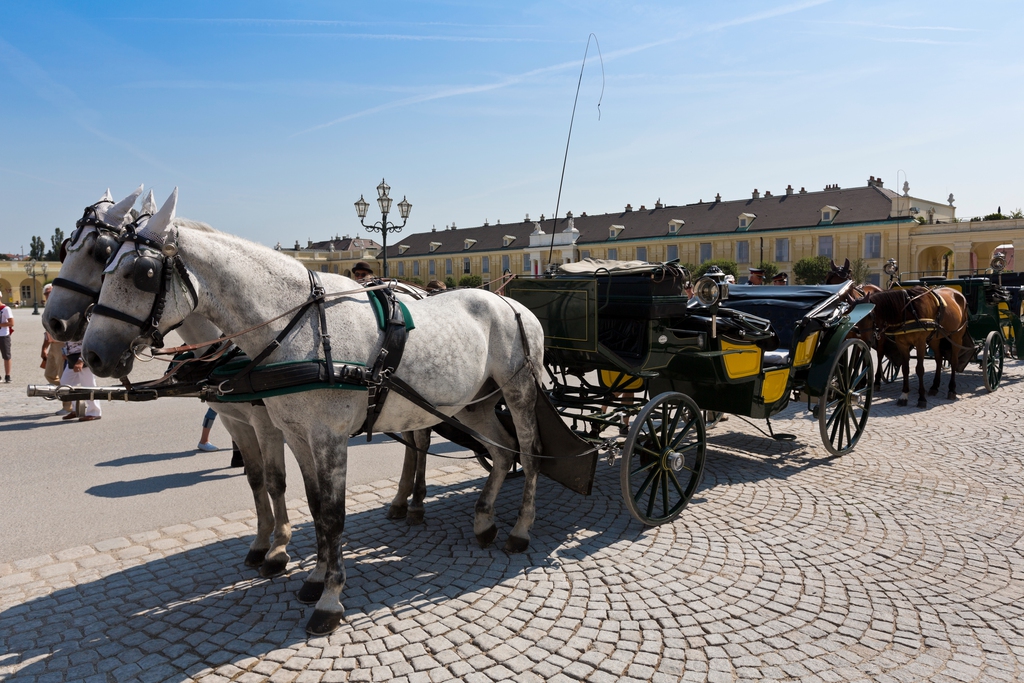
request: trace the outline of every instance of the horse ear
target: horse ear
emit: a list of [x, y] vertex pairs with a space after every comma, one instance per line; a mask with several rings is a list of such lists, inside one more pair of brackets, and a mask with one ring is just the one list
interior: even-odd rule
[[97, 203], [103, 202], [107, 202], [112, 203], [114, 202], [112, 195], [108, 187], [105, 194], [99, 199]]
[[140, 185], [135, 191], [107, 210], [102, 216], [102, 220], [109, 225], [116, 227], [120, 227], [124, 219], [143, 191], [143, 185]]
[[830, 258], [831, 265], [831, 269], [834, 271], [838, 270], [838, 267], [834, 260]]
[[151, 188], [143, 203], [142, 212], [152, 215], [157, 211], [157, 206], [154, 194]]
[[147, 225], [147, 230], [155, 234], [159, 234], [168, 230], [175, 215], [176, 204], [178, 195], [178, 189], [176, 186], [172, 193], [165, 203], [151, 219]]
[[848, 258], [846, 258], [845, 261], [844, 266], [844, 270], [849, 270], [850, 268], [850, 262]]

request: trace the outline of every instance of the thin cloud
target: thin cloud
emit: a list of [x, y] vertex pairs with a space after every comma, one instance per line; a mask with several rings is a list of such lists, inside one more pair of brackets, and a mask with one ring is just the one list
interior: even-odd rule
[[902, 43], [949, 46], [970, 46], [977, 45], [977, 43], [952, 41], [944, 41], [929, 39], [897, 38], [888, 39], [884, 38], [871, 37], [867, 39], [873, 42], [888, 43]]
[[[450, 87], [428, 93], [386, 103], [348, 114], [315, 126], [293, 133], [290, 138], [320, 130], [355, 119], [389, 110], [429, 101], [501, 89], [521, 83], [539, 75], [556, 72], [579, 66], [579, 61], [573, 60], [507, 77], [495, 82], [473, 86]], [[602, 57], [606, 63], [622, 57], [679, 41], [697, 34], [714, 32], [731, 27], [774, 18], [825, 4], [832, 0], [810, 0], [810, 1], [786, 5], [719, 23], [715, 23], [699, 29], [678, 34], [672, 37], [610, 52]]]
[[343, 33], [321, 33], [262, 33], [248, 34], [268, 37], [291, 38], [339, 38], [394, 41], [455, 42], [502, 43], [514, 43], [518, 42], [527, 43], [555, 42], [550, 40], [527, 38], [480, 37], [470, 36], [398, 34]]
[[982, 32], [984, 29], [960, 27], [940, 26], [915, 26], [897, 25], [857, 21], [838, 21], [822, 20], [810, 22], [813, 23], [843, 25], [860, 26], [874, 28], [879, 28], [908, 31], [936, 31], [959, 32]]
[[0, 62], [12, 76], [85, 130], [108, 144], [119, 148], [141, 160], [159, 169], [181, 175], [185, 175], [167, 166], [126, 141], [108, 134], [96, 127], [89, 119], [97, 118], [96, 112], [85, 105], [71, 89], [53, 80], [45, 70], [32, 60], [0, 37]]
[[432, 27], [436, 26], [460, 28], [541, 28], [541, 25], [527, 24], [474, 24], [447, 22], [403, 22], [399, 21], [377, 22], [342, 20], [247, 18], [213, 18], [165, 17], [117, 17], [110, 21], [146, 22], [151, 23], [178, 23], [232, 25], [243, 25], [316, 26], [379, 26], [383, 25], [398, 26], [417, 26]]

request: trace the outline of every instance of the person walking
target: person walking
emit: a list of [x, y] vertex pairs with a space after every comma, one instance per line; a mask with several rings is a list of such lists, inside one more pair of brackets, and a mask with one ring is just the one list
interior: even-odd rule
[[[96, 387], [95, 377], [91, 371], [84, 363], [82, 356], [82, 341], [72, 341], [65, 344], [63, 352], [66, 365], [59, 382], [64, 385], [84, 387]], [[101, 408], [99, 402], [94, 400], [85, 400], [85, 414], [78, 418], [80, 422], [92, 421], [101, 419]], [[61, 419], [68, 420], [75, 418], [78, 414], [77, 410], [66, 415]]]
[[[216, 411], [211, 407], [207, 411], [203, 419], [201, 435], [197, 446], [197, 450], [208, 452], [212, 452], [219, 449], [209, 441], [210, 434], [217, 417]], [[236, 442], [232, 440], [232, 457], [230, 465], [233, 468], [244, 467], [244, 462], [241, 455], [240, 450]]]
[[[44, 337], [41, 350], [42, 363], [41, 367], [44, 371], [44, 377], [50, 385], [59, 386], [62, 372], [64, 367], [64, 359], [62, 351], [63, 344], [52, 337], [44, 329]], [[72, 413], [72, 402], [64, 401], [60, 410], [53, 413], [57, 416], [64, 416]], [[43, 289], [44, 307], [52, 288], [52, 284], [46, 284]]]
[[4, 366], [4, 383], [11, 383], [12, 361], [12, 349], [11, 336], [14, 330], [14, 321], [13, 314], [10, 307], [0, 302], [0, 357], [2, 357]]

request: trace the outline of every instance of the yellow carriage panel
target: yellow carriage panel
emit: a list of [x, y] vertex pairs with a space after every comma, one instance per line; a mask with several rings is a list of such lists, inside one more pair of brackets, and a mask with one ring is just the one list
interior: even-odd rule
[[759, 374], [761, 369], [761, 349], [752, 343], [734, 342], [722, 336], [721, 341], [721, 349], [726, 354], [722, 357], [728, 379], [737, 379]]
[[765, 404], [770, 404], [775, 402], [782, 398], [786, 391], [790, 372], [790, 368], [783, 368], [778, 370], [774, 370], [766, 372], [762, 385], [762, 398]]

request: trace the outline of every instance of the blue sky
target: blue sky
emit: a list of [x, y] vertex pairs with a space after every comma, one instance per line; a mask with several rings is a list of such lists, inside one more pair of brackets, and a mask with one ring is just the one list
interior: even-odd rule
[[953, 192], [960, 217], [1024, 207], [1021, 169], [1024, 59], [1024, 10], [1018, 2], [872, 1], [718, 2], [288, 2], [0, 2], [0, 252], [20, 253], [35, 233], [47, 240], [57, 226], [67, 229], [108, 186], [118, 198], [143, 182], [163, 199], [179, 185], [179, 214], [268, 245], [362, 233], [352, 204], [362, 193], [371, 201], [381, 177], [414, 204], [407, 233], [554, 214], [569, 118], [588, 34], [596, 33], [604, 59], [604, 78], [592, 44], [580, 95], [559, 211], [598, 213], [634, 206], [746, 197], [752, 191], [863, 185], [874, 174], [894, 188], [906, 173], [913, 195], [942, 201]]

